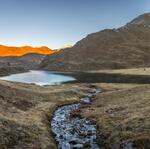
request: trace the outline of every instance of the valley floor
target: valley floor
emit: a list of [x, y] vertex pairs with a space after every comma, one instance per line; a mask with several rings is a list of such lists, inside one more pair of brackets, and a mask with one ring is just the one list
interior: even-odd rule
[[[91, 84], [83, 83], [68, 84], [57, 86], [46, 86], [42, 87], [34, 85], [29, 85], [21, 83], [16, 83], [4, 81], [0, 81], [0, 145], [2, 149], [12, 148], [21, 149], [25, 148], [32, 149], [53, 149], [57, 148], [50, 129], [50, 120], [53, 112], [58, 106], [75, 102], [79, 100], [79, 98], [85, 95], [89, 92]], [[150, 84], [144, 84], [100, 83], [95, 83], [95, 85], [102, 89], [102, 93], [98, 94], [95, 98], [93, 102], [90, 106], [83, 106], [79, 112], [82, 116], [86, 117], [92, 121], [97, 125], [98, 133], [98, 143], [105, 148], [118, 149], [122, 147], [121, 144], [136, 145], [140, 149], [147, 149], [150, 145], [150, 100]]]

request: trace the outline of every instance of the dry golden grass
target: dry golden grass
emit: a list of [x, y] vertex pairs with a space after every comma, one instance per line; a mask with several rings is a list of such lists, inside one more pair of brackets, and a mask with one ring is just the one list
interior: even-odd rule
[[52, 136], [50, 128], [50, 119], [55, 108], [60, 105], [74, 102], [79, 100], [79, 96], [83, 96], [85, 91], [88, 89], [86, 85], [79, 85], [75, 84], [71, 85], [53, 86], [48, 86], [42, 87], [33, 85], [29, 85], [20, 83], [13, 83], [5, 81], [0, 81], [0, 139], [0, 149], [14, 148], [21, 149], [19, 148], [46, 149], [55, 149], [56, 147], [55, 143]]
[[150, 75], [150, 68], [148, 67], [144, 67], [140, 68], [136, 68], [126, 69], [110, 70], [106, 70], [92, 71], [91, 72], [107, 73], [116, 74], [121, 74], [136, 75]]
[[140, 149], [147, 148], [150, 144], [150, 109], [150, 85], [116, 84], [99, 84], [102, 88], [104, 92], [98, 95], [96, 99], [92, 104], [90, 107], [86, 108], [83, 109], [81, 113], [86, 117], [90, 119], [96, 123], [98, 128], [99, 133], [98, 138], [99, 144], [106, 148], [110, 148], [115, 145], [119, 145], [126, 142], [134, 142], [135, 145]]

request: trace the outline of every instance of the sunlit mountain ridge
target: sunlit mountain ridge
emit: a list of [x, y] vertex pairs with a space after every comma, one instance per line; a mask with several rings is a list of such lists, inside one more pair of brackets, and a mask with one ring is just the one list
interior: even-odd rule
[[0, 45], [0, 55], [1, 57], [10, 56], [21, 56], [27, 54], [33, 53], [40, 54], [45, 54], [43, 55], [51, 54], [55, 52], [57, 52], [57, 50], [53, 50], [45, 46], [39, 47], [24, 46], [22, 47], [8, 46]]

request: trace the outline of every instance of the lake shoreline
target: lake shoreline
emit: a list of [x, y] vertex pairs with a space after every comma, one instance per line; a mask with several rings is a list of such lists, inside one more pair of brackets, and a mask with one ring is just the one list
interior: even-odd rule
[[26, 72], [30, 71], [28, 70], [27, 70], [21, 67], [20, 68], [16, 67], [0, 67], [0, 77], [6, 76], [14, 74], [18, 74]]

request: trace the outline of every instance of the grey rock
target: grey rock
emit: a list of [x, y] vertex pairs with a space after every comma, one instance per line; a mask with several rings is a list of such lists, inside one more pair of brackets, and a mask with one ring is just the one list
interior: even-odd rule
[[81, 98], [80, 101], [81, 104], [90, 104], [91, 102], [89, 97], [83, 97], [85, 98]]

